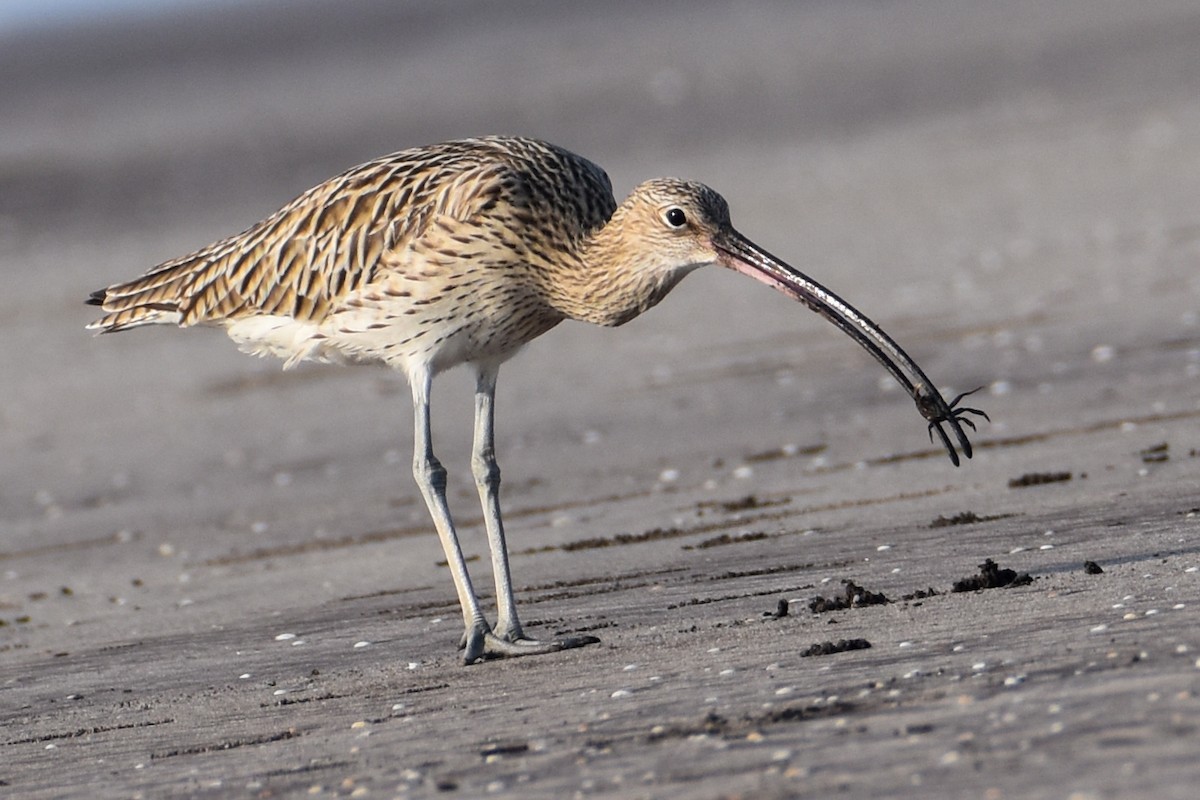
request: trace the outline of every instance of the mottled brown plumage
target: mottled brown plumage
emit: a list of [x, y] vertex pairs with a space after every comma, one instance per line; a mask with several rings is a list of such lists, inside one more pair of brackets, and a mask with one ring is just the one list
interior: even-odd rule
[[[587, 235], [602, 227], [615, 208], [607, 175], [596, 166], [557, 148], [527, 140], [479, 139], [404, 151], [356, 167], [306, 192], [268, 218], [237, 235], [156, 267], [141, 278], [104, 289], [96, 298], [108, 314], [89, 326], [106, 333], [151, 323], [224, 325], [246, 350], [279, 354], [295, 363], [306, 358], [380, 360], [398, 366], [456, 337], [468, 339], [460, 349], [474, 357], [494, 356], [540, 334], [571, 313], [569, 299], [548, 277], [553, 270], [582, 270], [578, 255]], [[576, 191], [564, 194], [550, 175], [568, 175]]]
[[[406, 150], [360, 165], [315, 187], [244, 232], [155, 267], [140, 278], [95, 292], [89, 300], [107, 313], [88, 327], [106, 333], [156, 323], [223, 326], [244, 351], [281, 356], [288, 367], [304, 360], [381, 362], [405, 372], [413, 391], [416, 428], [414, 472], [435, 523], [452, 570], [466, 625], [464, 659], [544, 652], [591, 643], [593, 636], [539, 643], [524, 636], [516, 614], [498, 499], [499, 473], [493, 450], [494, 389], [498, 367], [524, 344], [568, 318], [612, 326], [623, 324], [659, 302], [690, 270], [715, 263], [755, 277], [821, 313], [872, 353], [905, 386], [957, 465], [958, 455], [942, 424], [948, 424], [964, 454], [972, 452], [961, 425], [974, 426], [965, 413], [983, 413], [946, 403], [913, 361], [873, 323], [835, 295], [748, 241], [731, 226], [726, 201], [703, 184], [671, 179], [647, 180], [618, 205], [605, 172], [584, 158], [547, 143], [521, 138], [487, 137]], [[445, 497], [445, 472], [434, 456], [429, 433], [429, 388], [435, 374], [460, 362], [474, 365], [477, 376], [474, 468], [489, 536], [499, 609], [495, 633], [483, 616], [463, 559]]]

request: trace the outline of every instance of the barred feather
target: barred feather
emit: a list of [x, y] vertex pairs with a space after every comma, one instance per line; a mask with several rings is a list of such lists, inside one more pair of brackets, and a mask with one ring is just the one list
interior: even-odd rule
[[506, 358], [522, 345], [568, 317], [609, 325], [621, 324], [656, 303], [690, 267], [676, 270], [674, 263], [694, 250], [709, 261], [712, 255], [662, 226], [661, 205], [681, 200], [710, 207], [727, 224], [723, 201], [704, 186], [669, 180], [646, 182], [618, 208], [607, 175], [596, 164], [555, 146], [531, 139], [488, 137], [406, 150], [359, 165], [309, 190], [248, 230], [157, 266], [139, 278], [98, 291], [88, 300], [107, 312], [88, 328], [109, 333], [148, 324], [219, 325], [247, 352], [283, 357], [288, 367], [306, 359], [380, 361], [408, 372], [414, 364], [437, 371], [461, 362]]

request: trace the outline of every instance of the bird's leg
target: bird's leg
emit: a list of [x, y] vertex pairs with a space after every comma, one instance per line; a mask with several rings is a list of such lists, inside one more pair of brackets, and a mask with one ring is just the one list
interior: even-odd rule
[[494, 403], [498, 364], [483, 364], [478, 367], [475, 401], [475, 426], [472, 463], [473, 471], [480, 497], [491, 553], [498, 608], [496, 631], [485, 635], [484, 654], [495, 657], [546, 653], [599, 642], [597, 638], [590, 636], [579, 636], [547, 641], [534, 640], [525, 636], [517, 614], [499, 500], [500, 472], [494, 453]]
[[503, 640], [514, 641], [525, 639], [516, 610], [499, 501], [500, 471], [494, 454], [494, 402], [497, 367], [488, 365], [478, 368], [475, 401], [475, 419], [472, 467], [482, 506], [491, 555], [498, 609], [498, 616], [495, 631]]
[[464, 646], [464, 663], [471, 664], [484, 654], [485, 638], [492, 632], [481, 611], [478, 599], [473, 588], [449, 510], [446, 495], [446, 471], [434, 455], [432, 447], [429, 399], [432, 375], [425, 374], [411, 376], [415, 424], [413, 473], [436, 527], [454, 581], [465, 623]]

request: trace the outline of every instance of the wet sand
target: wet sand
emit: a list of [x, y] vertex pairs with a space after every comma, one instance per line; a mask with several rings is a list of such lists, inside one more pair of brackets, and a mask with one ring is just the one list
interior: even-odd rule
[[[1200, 271], [1200, 14], [1192, 3], [852, 4], [495, 4], [463, 2], [266, 5], [17, 37], [0, 41], [0, 332], [0, 794], [13, 797], [789, 797], [1190, 798], [1199, 779], [1200, 586]], [[617, 331], [564, 323], [501, 371], [497, 444], [519, 605], [532, 635], [589, 632], [601, 645], [543, 657], [460, 666], [454, 589], [410, 473], [410, 408], [403, 380], [382, 370], [306, 367], [292, 372], [242, 355], [219, 332], [159, 329], [91, 339], [87, 293], [247, 226], [310, 185], [355, 163], [404, 146], [479, 133], [536, 134], [586, 154], [608, 169], [619, 194], [654, 174], [702, 179], [725, 194], [741, 231], [833, 288], [881, 324], [946, 388], [988, 411], [973, 459], [955, 470], [899, 388], [844, 335], [767, 288], [716, 268], [692, 275], [657, 309]], [[435, 386], [435, 434], [477, 585], [491, 588], [469, 464], [470, 381], [457, 371]], [[987, 560], [1031, 578], [1011, 586], [953, 592]], [[844, 594], [846, 580], [891, 601], [814, 613], [809, 601]]]

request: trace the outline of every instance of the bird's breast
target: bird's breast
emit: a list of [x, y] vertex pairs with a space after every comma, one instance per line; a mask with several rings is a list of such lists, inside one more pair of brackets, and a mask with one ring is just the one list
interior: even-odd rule
[[346, 298], [319, 327], [322, 350], [335, 350], [356, 360], [379, 361], [409, 373], [420, 364], [436, 373], [462, 363], [507, 358], [527, 342], [549, 330], [563, 318], [519, 279], [496, 280], [479, 271], [460, 272], [429, 270], [394, 274]]

